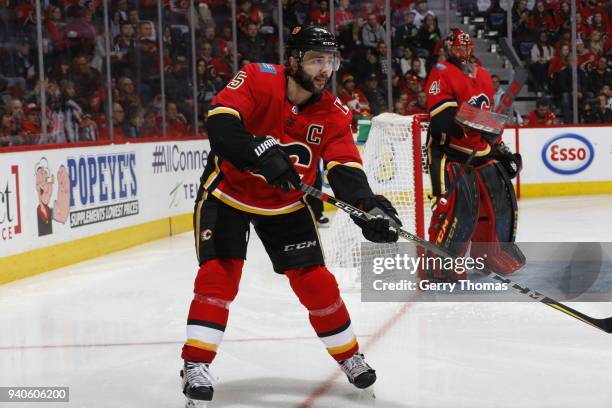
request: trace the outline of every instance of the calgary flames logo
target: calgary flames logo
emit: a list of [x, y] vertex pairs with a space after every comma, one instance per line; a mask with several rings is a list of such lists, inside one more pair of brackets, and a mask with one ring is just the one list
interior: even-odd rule
[[491, 106], [489, 98], [483, 93], [481, 93], [481, 94], [473, 96], [469, 99], [468, 104], [469, 104], [478, 108], [482, 110], [490, 110], [490, 106]]

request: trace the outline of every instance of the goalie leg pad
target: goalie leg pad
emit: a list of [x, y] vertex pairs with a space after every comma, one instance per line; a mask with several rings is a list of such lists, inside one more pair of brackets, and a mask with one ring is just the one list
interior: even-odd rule
[[229, 306], [237, 295], [243, 263], [243, 259], [213, 259], [204, 262], [201, 266], [195, 281], [194, 296], [189, 309], [187, 325], [187, 340], [182, 350], [182, 358], [187, 361], [211, 363], [215, 357], [217, 349], [222, 340], [228, 319], [229, 311]]
[[518, 209], [514, 188], [503, 166], [495, 161], [490, 161], [476, 168], [476, 176], [480, 194], [479, 217], [472, 240], [471, 257], [482, 257], [486, 252], [485, 265], [497, 273], [510, 274], [524, 265], [526, 260], [522, 252], [514, 242], [516, 233]]
[[300, 301], [309, 310], [309, 319], [313, 328], [326, 347], [328, 352], [335, 360], [340, 361], [350, 358], [359, 348], [346, 307], [340, 295], [336, 279], [325, 266], [320, 265], [288, 270], [284, 273], [288, 278], [291, 286]]
[[[445, 248], [458, 257], [465, 253], [476, 224], [478, 213], [478, 192], [475, 175], [472, 169], [459, 163], [451, 162], [445, 166], [445, 177], [446, 193], [444, 197], [437, 198], [433, 211], [429, 229], [429, 241]], [[453, 271], [434, 269], [420, 269], [419, 273], [420, 279], [453, 280], [461, 280], [464, 276]], [[436, 256], [431, 253], [427, 256]]]

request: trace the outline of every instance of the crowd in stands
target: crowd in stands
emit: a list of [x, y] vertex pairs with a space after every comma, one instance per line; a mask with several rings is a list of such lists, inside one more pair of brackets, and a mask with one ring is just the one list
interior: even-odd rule
[[[215, 95], [234, 76], [231, 0], [194, 0], [192, 24], [189, 0], [162, 0], [162, 30], [158, 29], [158, 0], [109, 0], [108, 21], [104, 21], [105, 12], [102, 0], [42, 0], [42, 44], [37, 42], [37, 20], [34, 0], [0, 0], [0, 146], [76, 142], [122, 138], [203, 136], [207, 109]], [[402, 114], [426, 113], [425, 81], [430, 68], [445, 57], [442, 32], [438, 26], [438, 18], [425, 0], [391, 0], [391, 65], [387, 59], [384, 1], [337, 0], [334, 4], [334, 20], [343, 62], [336, 76], [337, 94], [354, 113], [355, 120], [389, 111], [387, 91], [390, 82], [393, 97], [392, 111]], [[519, 54], [529, 66], [531, 75], [530, 87], [539, 97], [536, 110], [527, 116], [527, 123], [549, 124], [571, 122], [571, 61], [569, 25], [569, 3], [565, 0], [537, 1], [529, 8], [527, 0], [518, 0], [513, 5], [513, 40]], [[578, 1], [578, 48], [580, 121], [586, 123], [611, 123], [612, 99], [611, 45], [612, 23], [610, 5], [593, 0]], [[237, 0], [237, 44], [239, 67], [252, 62], [279, 63], [278, 43], [279, 31], [277, 3], [260, 0]], [[329, 0], [282, 0], [283, 35], [286, 39], [292, 26], [306, 23], [327, 27], [330, 21]], [[457, 0], [457, 7], [465, 13], [483, 15], [500, 27], [505, 12], [495, 0], [487, 10], [477, 11], [474, 0]], [[39, 54], [42, 55], [44, 81], [40, 81]], [[496, 77], [497, 100], [504, 91]], [[46, 107], [42, 113], [43, 87]], [[196, 38], [192, 49], [191, 34]], [[193, 75], [192, 60], [197, 65]], [[472, 7], [461, 7], [473, 1]], [[107, 73], [107, 58], [111, 68]]]
[[[571, 29], [571, 6], [568, 0], [546, 2], [542, 0], [537, 0], [531, 10], [526, 0], [515, 1], [512, 11], [513, 19], [513, 38], [519, 54], [529, 67], [531, 76], [530, 88], [540, 97], [535, 113], [543, 112], [544, 106], [555, 107], [560, 116], [558, 120], [562, 123], [572, 123], [572, 74]], [[578, 103], [581, 123], [612, 123], [612, 71], [612, 3], [601, 2], [597, 0], [586, 0], [577, 3], [576, 26], [576, 46], [578, 73]], [[540, 116], [537, 123], [550, 121]]]

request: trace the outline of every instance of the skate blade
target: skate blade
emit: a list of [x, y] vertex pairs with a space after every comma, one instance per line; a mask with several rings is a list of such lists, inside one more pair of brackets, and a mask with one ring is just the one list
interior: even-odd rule
[[375, 386], [373, 385], [370, 386], [361, 390], [360, 394], [361, 394], [362, 399], [366, 399], [368, 398], [372, 399], [376, 399], [375, 390]]
[[210, 401], [198, 400], [194, 400], [187, 398], [186, 399], [185, 408], [207, 408]]

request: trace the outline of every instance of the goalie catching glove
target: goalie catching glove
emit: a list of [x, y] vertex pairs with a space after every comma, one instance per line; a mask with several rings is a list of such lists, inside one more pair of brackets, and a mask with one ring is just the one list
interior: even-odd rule
[[518, 175], [522, 169], [522, 156], [518, 153], [514, 153], [502, 142], [494, 146], [493, 156], [504, 168], [508, 174], [508, 178], [512, 179]]
[[363, 236], [368, 240], [372, 242], [381, 243], [396, 242], [399, 236], [397, 229], [403, 225], [398, 217], [398, 213], [389, 201], [383, 195], [375, 195], [359, 201], [356, 206], [373, 217], [370, 220], [366, 221], [351, 215], [352, 220], [362, 229]]
[[292, 187], [298, 189], [301, 183], [301, 179], [299, 175], [296, 171], [288, 155], [283, 151], [281, 147], [275, 139], [269, 136], [255, 137], [249, 146], [256, 157], [255, 164], [249, 170], [264, 177], [269, 185], [281, 189], [285, 192], [289, 192]]

